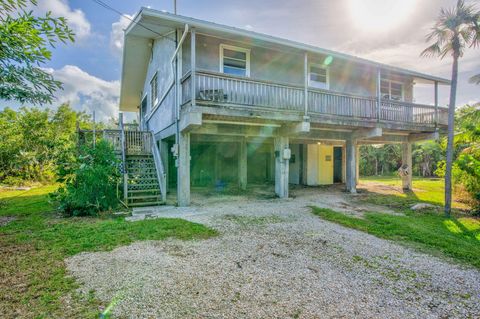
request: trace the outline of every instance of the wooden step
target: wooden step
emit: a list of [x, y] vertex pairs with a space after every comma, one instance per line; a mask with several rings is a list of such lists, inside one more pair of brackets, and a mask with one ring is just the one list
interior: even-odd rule
[[159, 198], [160, 195], [158, 194], [156, 195], [149, 195], [133, 196], [127, 196], [127, 200], [129, 201], [133, 200], [144, 199]]
[[156, 206], [166, 204], [162, 201], [155, 201], [153, 202], [145, 202], [133, 203], [129, 203], [128, 206], [133, 207]]
[[149, 187], [154, 186], [158, 187], [158, 183], [151, 183], [147, 184], [128, 184], [128, 189], [130, 189], [130, 187], [136, 187], [140, 186], [145, 187]]
[[160, 193], [160, 189], [158, 188], [152, 188], [154, 189], [150, 189], [136, 190], [128, 190], [129, 193], [139, 193], [146, 192], [144, 193], [151, 192], [149, 193], [153, 192], [157, 192]]

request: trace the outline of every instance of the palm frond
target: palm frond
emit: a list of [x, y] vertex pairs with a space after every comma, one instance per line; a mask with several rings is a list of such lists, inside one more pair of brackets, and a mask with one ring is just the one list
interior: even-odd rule
[[442, 54], [442, 50], [440, 44], [437, 42], [435, 42], [435, 43], [428, 47], [423, 51], [422, 50], [421, 56], [426, 57], [430, 57], [439, 56]]
[[469, 82], [474, 84], [478, 84], [476, 85], [480, 84], [480, 74], [478, 74], [474, 76], [469, 79]]

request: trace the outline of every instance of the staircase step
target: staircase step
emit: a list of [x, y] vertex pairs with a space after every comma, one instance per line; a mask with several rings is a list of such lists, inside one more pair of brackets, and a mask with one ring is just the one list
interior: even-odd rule
[[153, 202], [145, 202], [133, 203], [129, 203], [128, 206], [133, 207], [151, 206], [156, 206], [164, 204], [166, 204], [162, 201], [155, 201]]
[[150, 183], [148, 184], [128, 184], [128, 189], [130, 190], [131, 187], [140, 187], [138, 186], [147, 187], [154, 186], [158, 187], [158, 183]]
[[156, 192], [160, 193], [160, 189], [158, 188], [152, 188], [154, 189], [149, 189], [133, 190], [128, 190], [129, 193], [144, 193], [142, 192], [149, 193]]
[[131, 181], [139, 181], [137, 180], [146, 181], [150, 181], [154, 180], [158, 181], [159, 180], [155, 177], [148, 177], [140, 176], [142, 177], [134, 178], [130, 178], [129, 176], [128, 180]]
[[144, 195], [140, 196], [127, 196], [127, 200], [129, 201], [133, 200], [144, 199], [159, 198], [160, 195]]

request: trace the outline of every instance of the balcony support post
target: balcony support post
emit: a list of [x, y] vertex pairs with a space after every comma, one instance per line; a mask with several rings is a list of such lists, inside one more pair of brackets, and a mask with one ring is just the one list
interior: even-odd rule
[[169, 171], [168, 173], [169, 164], [168, 166], [169, 156], [169, 152], [168, 143], [165, 139], [161, 139], [159, 143], [160, 152], [160, 156], [163, 164], [166, 183], [165, 184], [165, 193], [169, 192], [168, 191], [168, 177]]
[[412, 190], [412, 144], [408, 142], [406, 143], [402, 143], [402, 168], [406, 168], [405, 173], [402, 177], [402, 186], [403, 190]]
[[357, 158], [356, 153], [357, 150], [356, 145], [356, 141], [353, 137], [349, 137], [346, 141], [346, 188], [347, 192], [354, 194], [356, 193], [356, 162]]
[[376, 82], [376, 89], [377, 103], [377, 107], [376, 114], [377, 122], [380, 121], [381, 109], [381, 69], [379, 68], [377, 69]]
[[185, 133], [181, 132], [179, 135], [178, 148], [179, 148], [177, 172], [177, 202], [179, 207], [185, 207], [190, 205], [190, 133]]
[[275, 167], [275, 191], [276, 195], [280, 198], [288, 198], [289, 174], [289, 158], [286, 158], [286, 150], [289, 150], [289, 138], [285, 136], [278, 136], [274, 138]]
[[438, 81], [435, 81], [434, 84], [434, 96], [435, 114], [435, 127], [439, 126], [438, 125], [438, 107], [439, 103], [438, 96]]
[[304, 119], [307, 119], [308, 117], [308, 54], [306, 51], [304, 54]]
[[196, 105], [196, 33], [195, 28], [191, 28], [191, 105], [194, 106]]
[[247, 164], [248, 158], [246, 138], [244, 137], [240, 137], [240, 139], [238, 147], [238, 178], [239, 188], [243, 190], [246, 190], [247, 184]]

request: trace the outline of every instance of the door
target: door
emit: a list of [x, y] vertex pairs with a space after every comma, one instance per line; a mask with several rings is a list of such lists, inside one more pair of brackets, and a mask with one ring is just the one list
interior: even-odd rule
[[333, 174], [333, 146], [329, 145], [318, 145], [318, 153], [319, 157], [318, 160], [319, 164], [318, 173], [318, 177], [319, 185], [330, 185], [334, 183]]
[[342, 147], [334, 147], [334, 183], [341, 183], [342, 181], [342, 165], [343, 161], [342, 156]]

